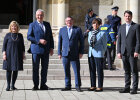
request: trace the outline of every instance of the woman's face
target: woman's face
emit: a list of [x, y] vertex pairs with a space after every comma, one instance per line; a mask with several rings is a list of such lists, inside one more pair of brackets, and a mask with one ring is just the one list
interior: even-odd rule
[[93, 23], [92, 25], [94, 30], [97, 30], [99, 28], [99, 24], [97, 23]]
[[17, 33], [18, 31], [17, 25], [13, 24], [12, 26], [11, 24], [11, 29], [12, 33]]

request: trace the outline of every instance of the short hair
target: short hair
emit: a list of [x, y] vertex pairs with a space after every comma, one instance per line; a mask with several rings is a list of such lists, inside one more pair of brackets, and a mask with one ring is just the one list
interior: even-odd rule
[[98, 23], [97, 24], [101, 25], [102, 22], [100, 18], [95, 18], [92, 22], [92, 24]]
[[44, 16], [44, 10], [43, 9], [39, 9], [35, 12], [37, 13], [39, 11], [43, 13]]
[[89, 13], [93, 11], [93, 10], [94, 9], [90, 8], [86, 11]]
[[110, 24], [109, 21], [109, 19], [107, 18], [104, 19], [104, 24]]
[[132, 16], [133, 14], [130, 10], [126, 10], [124, 13], [125, 16], [126, 13]]
[[66, 19], [69, 18], [71, 18], [73, 21], [73, 17], [71, 16], [67, 16]]
[[9, 25], [9, 32], [12, 32], [11, 27], [12, 25], [16, 25], [17, 26], [17, 30], [19, 33], [20, 27], [17, 21], [11, 21]]

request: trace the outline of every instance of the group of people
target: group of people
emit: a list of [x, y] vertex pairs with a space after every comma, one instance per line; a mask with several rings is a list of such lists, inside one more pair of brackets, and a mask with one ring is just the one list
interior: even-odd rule
[[[78, 92], [81, 92], [80, 64], [80, 60], [84, 53], [84, 36], [89, 36], [88, 37], [89, 49], [88, 56], [88, 60], [90, 73], [91, 87], [87, 90], [92, 91], [99, 92], [103, 91], [103, 85], [104, 75], [103, 70], [106, 64], [105, 55], [107, 56], [109, 68], [111, 70], [113, 70], [112, 63], [111, 51], [115, 49], [114, 53], [116, 54], [116, 38], [118, 38], [117, 49], [117, 55], [121, 60], [122, 58], [125, 72], [125, 85], [124, 89], [119, 92], [122, 93], [126, 93], [137, 94], [138, 86], [138, 72], [137, 63], [138, 55], [140, 47], [140, 26], [132, 21], [132, 12], [127, 9], [124, 13], [124, 18], [126, 23], [121, 26], [121, 18], [117, 16], [118, 6], [112, 8], [112, 15], [109, 15], [105, 20], [104, 26], [102, 23], [102, 19], [98, 18], [96, 14], [94, 14], [92, 9], [89, 9], [85, 21], [86, 31], [84, 35], [83, 35], [80, 27], [74, 26], [74, 22], [72, 17], [68, 16], [65, 20], [66, 26], [62, 27], [59, 31], [58, 44], [58, 55], [59, 59], [62, 59], [65, 75], [65, 88], [62, 89], [62, 91], [71, 91], [71, 79], [70, 66], [72, 65], [74, 71], [75, 79], [75, 87]], [[32, 53], [33, 75], [33, 86], [32, 90], [39, 90], [39, 71], [40, 59], [41, 61], [41, 73], [40, 90], [47, 90], [50, 88], [46, 85], [47, 79], [47, 75], [49, 59], [49, 53], [52, 57], [54, 46], [54, 42], [51, 28], [49, 23], [43, 20], [44, 16], [44, 12], [41, 8], [36, 11], [36, 21], [32, 22], [29, 26], [27, 35], [27, 39], [32, 42], [28, 51], [30, 53]], [[25, 59], [25, 51], [24, 40], [22, 34], [18, 32], [20, 31], [19, 25], [16, 21], [12, 21], [9, 26], [9, 33], [7, 33], [4, 39], [3, 46], [3, 69], [7, 71], [6, 73], [7, 81], [7, 86], [6, 90], [9, 91], [10, 89], [14, 90], [16, 89], [15, 84], [19, 70], [23, 70], [23, 59]], [[133, 76], [133, 87], [130, 93], [131, 77], [131, 72]], [[98, 86], [96, 86], [96, 70], [97, 68], [98, 80]], [[11, 82], [11, 76], [12, 78], [12, 85]]]

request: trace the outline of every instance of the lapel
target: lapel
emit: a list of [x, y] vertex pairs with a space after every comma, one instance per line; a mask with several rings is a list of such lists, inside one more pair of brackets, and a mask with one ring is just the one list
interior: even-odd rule
[[64, 33], [66, 34], [64, 34], [66, 38], [70, 39], [69, 38], [68, 33], [67, 26], [64, 27]]
[[72, 27], [72, 31], [70, 39], [71, 41], [73, 34], [74, 36], [74, 30], [75, 32], [74, 27], [73, 25]]
[[37, 21], [36, 20], [36, 25], [40, 32], [40, 33], [44, 33], [43, 29], [42, 29]]
[[126, 37], [126, 25], [125, 23], [122, 27], [123, 31], [123, 34], [122, 34], [125, 39]]
[[45, 27], [45, 32], [43, 33], [47, 33], [47, 26], [43, 20], [43, 24]]
[[[130, 29], [131, 31], [135, 23], [133, 22], [132, 22], [130, 27], [128, 31], [128, 33], [126, 37], [127, 38], [130, 33], [131, 35], [130, 31]], [[126, 26], [126, 25], [125, 24], [125, 26]], [[126, 30], [126, 27], [125, 28]], [[126, 33], [126, 32], [125, 31], [125, 33]]]

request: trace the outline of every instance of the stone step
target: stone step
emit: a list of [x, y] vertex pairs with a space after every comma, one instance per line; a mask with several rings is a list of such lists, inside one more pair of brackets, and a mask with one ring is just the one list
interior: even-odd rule
[[[49, 64], [48, 69], [63, 69], [63, 64]], [[25, 69], [32, 69], [32, 64], [24, 64], [23, 67]], [[89, 65], [87, 64], [80, 64], [80, 68], [82, 69], [89, 68]], [[113, 65], [114, 68], [121, 68], [119, 66]], [[2, 69], [3, 64], [0, 64], [0, 69]], [[40, 67], [41, 69], [41, 64]], [[106, 66], [107, 66], [107, 65], [106, 64]], [[72, 67], [72, 66], [71, 65], [71, 67]]]
[[[54, 52], [53, 56], [50, 56], [50, 59], [59, 59], [58, 56], [57, 51], [54, 50], [55, 54]], [[30, 54], [26, 52], [25, 54], [26, 58], [27, 59], [25, 60], [32, 59], [32, 54]], [[82, 58], [83, 59], [88, 59], [87, 54], [84, 54]], [[0, 53], [0, 60], [2, 60], [2, 53]]]
[[[63, 69], [57, 70], [59, 69], [55, 70], [48, 69], [48, 72], [47, 79], [64, 79], [65, 75], [64, 74], [64, 70]], [[104, 70], [104, 77], [107, 78], [123, 78], [124, 77], [124, 73], [123, 69], [118, 69], [114, 71], [106, 70]], [[24, 80], [22, 79], [27, 79], [31, 80], [32, 78], [32, 71], [30, 68], [29, 70], [19, 71], [18, 78], [19, 79]], [[80, 74], [82, 79], [84, 78], [85, 80], [85, 78], [89, 79], [90, 74], [89, 73], [89, 69], [87, 68], [88, 69], [80, 70]], [[4, 70], [0, 70], [0, 79], [5, 79], [6, 77], [6, 71]], [[74, 78], [74, 73], [72, 68], [71, 70], [71, 76], [73, 80]]]

